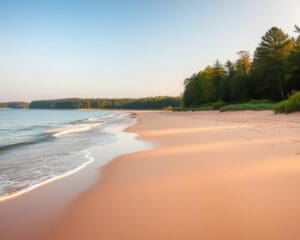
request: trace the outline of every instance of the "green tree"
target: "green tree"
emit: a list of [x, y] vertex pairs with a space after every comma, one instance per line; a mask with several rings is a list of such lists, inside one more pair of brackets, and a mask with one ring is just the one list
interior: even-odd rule
[[297, 46], [289, 56], [287, 60], [286, 67], [286, 72], [285, 70], [286, 76], [285, 74], [285, 79], [288, 85], [288, 89], [289, 93], [296, 90], [300, 90], [300, 46]]
[[213, 67], [213, 72], [212, 74], [214, 87], [216, 90], [216, 97], [219, 99], [221, 99], [223, 94], [223, 88], [222, 90], [224, 80], [226, 76], [226, 71], [224, 67], [220, 62], [221, 61], [217, 60], [216, 61]]
[[283, 99], [287, 97], [287, 88], [284, 75], [285, 64], [286, 60], [293, 48], [293, 42], [290, 37], [286, 34], [280, 29], [276, 27], [272, 27], [262, 38], [261, 42], [255, 51], [254, 56], [253, 67], [253, 71], [255, 75], [257, 82], [257, 91], [261, 92], [261, 97], [266, 98], [278, 99], [281, 98]]
[[285, 98], [295, 90], [300, 90], [300, 28], [295, 25], [295, 32], [299, 34], [297, 38], [291, 38], [280, 29], [274, 26], [263, 36], [259, 45], [256, 49], [254, 54], [253, 63], [251, 59], [249, 52], [245, 51], [238, 52], [238, 58], [236, 62], [227, 61], [224, 66], [217, 60], [213, 66], [208, 66], [202, 71], [187, 80], [185, 84], [184, 101], [192, 105], [196, 105], [221, 100], [228, 102], [235, 101], [245, 101], [249, 99], [265, 99], [276, 100]]
[[207, 66], [204, 70], [198, 74], [198, 78], [200, 83], [201, 95], [201, 102], [203, 103], [212, 102], [217, 100], [217, 89], [215, 83], [215, 78], [214, 80], [215, 74], [215, 68], [210, 66]]
[[194, 74], [189, 78], [185, 79], [184, 84], [185, 85], [185, 89], [183, 95], [183, 101], [185, 106], [192, 106], [199, 105], [201, 102], [201, 93], [200, 84], [198, 78], [199, 77], [195, 74]]
[[296, 41], [295, 42], [295, 46], [293, 50], [290, 54], [287, 59], [285, 71], [285, 79], [288, 85], [289, 94], [290, 93], [296, 90], [300, 90], [300, 28], [297, 26], [295, 26], [295, 32], [299, 33], [299, 35]]
[[250, 91], [249, 86], [249, 74], [251, 69], [252, 61], [251, 63], [251, 58], [249, 52], [247, 51], [242, 50], [237, 53], [238, 57], [238, 58], [235, 64], [236, 68], [236, 72], [233, 78], [231, 79], [230, 90], [232, 100], [236, 101], [241, 100], [246, 100], [249, 96]]
[[222, 83], [221, 89], [222, 89], [221, 99], [226, 102], [234, 101], [233, 100], [232, 92], [231, 90], [231, 86], [232, 80], [236, 74], [236, 70], [235, 65], [234, 63], [228, 60], [225, 64], [226, 75], [223, 80]]
[[236, 63], [236, 70], [238, 74], [244, 75], [249, 74], [249, 73], [251, 69], [251, 58], [249, 52], [247, 51], [242, 50], [237, 53], [239, 57]]
[[225, 65], [225, 68], [227, 76], [230, 78], [234, 77], [236, 71], [235, 66], [235, 64], [229, 60], [228, 60]]

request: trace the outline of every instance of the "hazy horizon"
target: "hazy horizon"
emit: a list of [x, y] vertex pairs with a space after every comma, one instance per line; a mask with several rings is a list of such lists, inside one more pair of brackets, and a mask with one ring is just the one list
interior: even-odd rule
[[132, 1], [115, 1], [109, 2], [93, 1], [32, 1], [0, 1], [0, 102], [13, 101], [29, 101], [33, 100], [76, 97], [83, 98], [145, 97], [162, 95], [177, 96], [183, 91], [183, 79], [218, 59], [223, 63], [228, 59], [235, 60], [238, 50], [247, 50], [252, 54], [262, 35], [272, 26], [278, 26], [292, 36], [295, 23], [300, 25], [299, 18], [300, 1], [292, 0], [287, 3], [283, 0], [247, 1], [232, 1], [228, 3], [221, 1]]

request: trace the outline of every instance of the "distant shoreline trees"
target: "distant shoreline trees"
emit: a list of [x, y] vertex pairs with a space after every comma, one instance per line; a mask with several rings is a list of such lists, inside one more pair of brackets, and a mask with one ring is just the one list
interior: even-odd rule
[[29, 103], [25, 102], [4, 102], [0, 103], [0, 108], [17, 108], [15, 109], [22, 108], [27, 108], [29, 107]]
[[224, 65], [217, 60], [213, 66], [208, 66], [203, 70], [193, 75], [184, 81], [184, 85], [183, 102], [185, 107], [198, 106], [202, 104], [220, 101], [229, 102], [235, 102], [246, 101], [252, 99], [267, 99], [275, 101], [286, 99], [292, 92], [300, 90], [300, 30], [299, 26], [295, 26], [295, 30], [299, 35], [296, 39], [283, 32], [280, 28], [273, 27], [263, 36], [259, 45], [255, 50], [253, 59], [252, 61], [248, 51], [238, 51], [238, 59], [234, 62], [228, 60]]
[[175, 108], [180, 106], [183, 100], [179, 97], [165, 97], [159, 97], [137, 98], [131, 98], [109, 99], [98, 98], [94, 99], [81, 99], [77, 98], [67, 99], [43, 100], [37, 101], [32, 101], [29, 107], [33, 109], [89, 109], [96, 108], [103, 109], [154, 109]]

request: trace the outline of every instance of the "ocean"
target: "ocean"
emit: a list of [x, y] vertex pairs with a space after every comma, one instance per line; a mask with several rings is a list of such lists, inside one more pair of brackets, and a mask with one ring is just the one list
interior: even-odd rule
[[112, 144], [118, 140], [118, 134], [109, 130], [121, 125], [128, 126], [134, 122], [129, 113], [105, 111], [52, 110], [14, 109], [0, 109], [0, 201], [9, 198], [16, 196], [49, 182], [66, 176], [76, 172], [91, 164], [95, 161], [92, 149], [98, 146]]

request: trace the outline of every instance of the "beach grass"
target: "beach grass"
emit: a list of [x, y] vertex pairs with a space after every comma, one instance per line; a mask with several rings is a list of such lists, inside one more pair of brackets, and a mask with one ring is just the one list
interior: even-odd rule
[[273, 111], [276, 113], [289, 113], [297, 111], [300, 111], [300, 92], [296, 92], [288, 98], [288, 99], [278, 103], [277, 104], [273, 106]]
[[220, 112], [233, 111], [238, 111], [251, 110], [255, 111], [272, 110], [272, 109], [275, 104], [275, 103], [268, 100], [252, 100], [248, 102], [236, 103], [228, 103], [221, 101], [210, 103], [203, 104], [199, 106], [184, 107], [172, 109], [175, 111], [206, 111], [219, 110]]
[[249, 103], [244, 103], [232, 104], [224, 106], [225, 107], [220, 108], [220, 112], [233, 111], [241, 111], [250, 110], [257, 111], [272, 110], [273, 107], [275, 103], [269, 102], [254, 103], [248, 102]]

